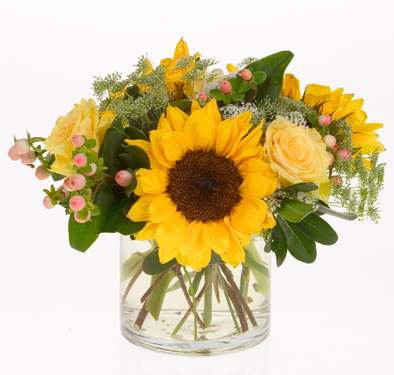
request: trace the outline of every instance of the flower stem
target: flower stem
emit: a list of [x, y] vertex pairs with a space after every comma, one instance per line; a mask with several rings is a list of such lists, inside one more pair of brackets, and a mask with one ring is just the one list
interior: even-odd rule
[[220, 273], [220, 272], [217, 273], [218, 277], [218, 278], [222, 286], [222, 289], [231, 314], [233, 320], [238, 333], [239, 335], [241, 332], [241, 331], [235, 316], [233, 308], [230, 301], [229, 296], [227, 292], [226, 287], [224, 283], [224, 281]]
[[139, 268], [131, 279], [124, 292], [121, 304], [124, 305], [126, 299], [131, 288], [135, 282], [141, 274], [142, 272], [142, 268]]
[[190, 292], [192, 296], [192, 300], [194, 317], [194, 341], [197, 341], [197, 314], [196, 305], [195, 294], [193, 284], [191, 280], [190, 276], [186, 268], [186, 266], [183, 266], [184, 271], [189, 281], [190, 288]]
[[244, 265], [243, 265], [240, 282], [240, 291], [244, 299], [247, 301], [249, 284], [250, 280], [250, 269], [248, 266]]
[[159, 275], [153, 282], [146, 292], [145, 293], [140, 299], [141, 303], [144, 303], [145, 301], [149, 296], [162, 280], [170, 271], [172, 269], [169, 269]]
[[258, 325], [246, 301], [242, 295], [235, 282], [234, 281], [233, 276], [227, 267], [223, 264], [219, 264], [220, 269], [221, 269], [235, 294], [236, 299], [240, 302], [251, 322], [254, 327], [257, 327]]
[[[181, 272], [181, 267], [178, 263], [175, 266], [176, 271], [176, 275], [178, 279], [183, 292], [186, 299], [190, 308], [193, 304], [193, 303], [187, 290], [187, 288]], [[201, 328], [205, 330], [205, 325], [198, 314], [197, 315], [197, 321]], [[189, 283], [190, 281], [190, 275], [186, 273], [186, 278], [189, 279]]]
[[204, 277], [205, 281], [210, 280], [206, 291], [204, 295], [204, 307], [203, 318], [206, 329], [207, 328], [211, 325], [212, 317], [212, 279], [209, 275], [213, 272], [208, 267], [204, 269]]
[[135, 327], [136, 331], [140, 331], [141, 328], [143, 324], [148, 313], [148, 311], [146, 307], [147, 301], [145, 301], [136, 320], [134, 324], [134, 329]]

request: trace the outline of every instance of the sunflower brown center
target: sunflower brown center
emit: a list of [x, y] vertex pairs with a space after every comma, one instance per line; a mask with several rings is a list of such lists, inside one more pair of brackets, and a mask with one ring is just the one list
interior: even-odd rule
[[189, 221], [199, 220], [203, 222], [219, 220], [230, 214], [234, 206], [240, 202], [241, 198], [239, 192], [239, 188], [243, 180], [232, 160], [226, 158], [217, 154], [213, 151], [198, 150], [196, 151], [188, 151], [181, 160], [177, 161], [174, 167], [169, 170], [169, 183], [167, 187], [167, 192], [170, 196], [172, 200], [177, 206], [177, 210], [183, 213]]

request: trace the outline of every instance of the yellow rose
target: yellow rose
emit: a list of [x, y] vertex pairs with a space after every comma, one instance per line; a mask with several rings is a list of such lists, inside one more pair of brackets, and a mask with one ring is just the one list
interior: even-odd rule
[[290, 121], [282, 117], [279, 117], [267, 127], [264, 149], [265, 154], [270, 160], [272, 170], [279, 174], [281, 185], [286, 186], [303, 182], [313, 182], [319, 187], [321, 182], [327, 178], [326, 171], [329, 165], [330, 159], [326, 150], [326, 146], [317, 130], [305, 128], [301, 126], [297, 126]]
[[90, 139], [95, 139], [97, 142], [96, 147], [90, 151], [97, 153], [104, 139], [105, 133], [112, 121], [113, 116], [103, 116], [100, 120], [98, 109], [96, 103], [91, 98], [87, 101], [82, 99], [80, 104], [75, 104], [74, 108], [66, 115], [58, 118], [50, 136], [44, 141], [45, 149], [55, 156], [55, 161], [51, 167], [51, 171], [66, 176], [71, 176], [76, 173], [73, 169], [72, 152], [76, 149], [70, 140], [73, 135], [83, 135]]

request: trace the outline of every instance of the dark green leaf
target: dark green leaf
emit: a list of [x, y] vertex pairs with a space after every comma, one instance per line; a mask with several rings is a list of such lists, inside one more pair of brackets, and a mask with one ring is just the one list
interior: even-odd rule
[[331, 226], [324, 220], [315, 214], [313, 213], [304, 218], [301, 222], [297, 223], [296, 226], [302, 233], [314, 241], [324, 245], [332, 245], [336, 243], [338, 239], [338, 236]]
[[312, 240], [307, 237], [299, 231], [295, 225], [289, 222], [284, 220], [278, 215], [277, 220], [283, 231], [286, 238], [287, 247], [292, 256], [298, 260], [307, 263], [313, 263], [316, 259], [317, 255], [316, 248], [316, 243]]
[[134, 171], [129, 170], [133, 177], [132, 183], [128, 186], [125, 189], [125, 195], [129, 198], [137, 186], [137, 179]]
[[149, 140], [145, 133], [138, 129], [134, 127], [129, 126], [124, 129], [126, 134], [132, 139], [135, 140], [139, 139], [148, 141]]
[[232, 101], [237, 102], [242, 100], [243, 98], [244, 100], [245, 94], [243, 93], [239, 93], [235, 90], [231, 92], [231, 97]]
[[135, 169], [140, 168], [145, 168], [149, 169], [150, 167], [150, 162], [149, 157], [145, 151], [141, 148], [135, 145], [127, 145], [123, 146], [124, 151], [131, 156], [131, 160], [129, 157], [127, 163], [129, 168]]
[[287, 244], [286, 237], [280, 225], [277, 224], [274, 228], [278, 238], [274, 240], [273, 245], [273, 251], [275, 252], [277, 267], [280, 267], [283, 263], [287, 255]]
[[82, 224], [75, 221], [74, 214], [71, 214], [69, 220], [68, 226], [69, 236], [69, 240], [70, 246], [74, 249], [79, 251], [84, 252], [95, 242], [98, 237], [96, 230], [95, 224], [91, 221]]
[[96, 228], [96, 233], [100, 233], [105, 223], [110, 212], [112, 206], [114, 202], [114, 195], [112, 190], [110, 186], [104, 182], [98, 185], [98, 189], [94, 198], [93, 203], [98, 206], [101, 212], [100, 215], [96, 216], [92, 218], [94, 224]]
[[304, 217], [314, 211], [313, 207], [303, 202], [286, 198], [283, 198], [281, 205], [277, 210], [280, 216], [288, 221], [293, 222], [297, 222], [301, 221]]
[[267, 76], [266, 72], [258, 71], [253, 74], [254, 78], [256, 84], [260, 84], [264, 82], [266, 80]]
[[270, 234], [269, 238], [268, 238], [264, 248], [264, 250], [266, 253], [270, 253], [272, 250], [272, 243], [274, 235], [274, 231], [272, 230]]
[[[116, 232], [116, 223], [119, 216], [122, 215], [124, 216], [122, 212], [125, 207], [126, 210], [130, 210], [131, 206], [135, 203], [135, 199], [123, 199], [112, 206], [110, 213], [108, 214], [107, 219], [104, 225], [101, 230], [101, 232], [114, 233]], [[130, 219], [125, 218], [128, 220]]]
[[231, 98], [232, 100], [231, 96], [227, 95], [223, 95], [223, 99], [222, 99], [224, 104], [227, 105], [229, 105], [231, 102]]
[[185, 112], [190, 111], [192, 103], [192, 101], [188, 100], [178, 100], [176, 101], [170, 101], [169, 104], [174, 107], [176, 107], [180, 109]]
[[358, 216], [356, 214], [348, 212], [341, 212], [335, 211], [330, 208], [326, 207], [326, 205], [323, 205], [319, 200], [318, 211], [332, 216], [333, 216], [346, 220], [351, 221], [356, 220]]
[[144, 260], [142, 264], [142, 268], [145, 273], [149, 275], [155, 275], [160, 274], [164, 272], [175, 265], [176, 263], [176, 259], [172, 259], [172, 260], [164, 264], [161, 264], [159, 258], [158, 251], [155, 251], [147, 256]]
[[124, 131], [124, 119], [121, 117], [117, 116], [112, 122], [110, 128], [114, 128], [123, 133]]
[[293, 52], [287, 51], [282, 51], [266, 57], [260, 60], [254, 62], [247, 67], [248, 69], [252, 68], [256, 71], [263, 71], [266, 73], [267, 77], [263, 83], [258, 86], [256, 98], [256, 103], [261, 102], [266, 99], [267, 95], [271, 100], [275, 100], [279, 97], [283, 83], [284, 72], [294, 56]]
[[71, 196], [63, 198], [60, 202], [59, 200], [59, 205], [66, 209], [70, 208], [69, 203], [69, 202], [71, 198]]
[[281, 191], [296, 192], [300, 191], [302, 192], [306, 192], [318, 190], [318, 186], [315, 183], [311, 182], [306, 182], [304, 183], [299, 183], [295, 184], [279, 189]]
[[124, 151], [122, 146], [126, 137], [127, 136], [114, 127], [110, 127], [107, 131], [102, 145], [99, 152], [99, 156], [104, 158], [104, 164], [108, 169], [106, 173], [113, 176], [120, 170], [126, 169], [127, 167], [126, 163], [118, 156], [124, 152]]
[[134, 99], [138, 97], [140, 93], [139, 87], [137, 85], [133, 85], [135, 86], [128, 87], [125, 92], [124, 99], [125, 100], [129, 99], [131, 97], [135, 98]]
[[138, 233], [143, 229], [146, 224], [145, 222], [133, 222], [122, 213], [118, 216], [116, 223], [116, 232], [117, 232], [123, 235], [134, 235]]
[[97, 143], [95, 139], [89, 139], [86, 143], [86, 148], [89, 149], [93, 149], [96, 145]]
[[57, 182], [55, 181], [60, 181], [66, 178], [66, 176], [61, 175], [54, 172], [51, 172], [51, 176], [53, 180], [53, 181]]

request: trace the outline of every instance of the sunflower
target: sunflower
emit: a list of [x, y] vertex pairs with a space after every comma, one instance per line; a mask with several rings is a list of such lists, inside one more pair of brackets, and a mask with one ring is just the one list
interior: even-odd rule
[[[345, 118], [353, 130], [352, 140], [354, 149], [359, 149], [363, 155], [370, 154], [376, 149], [380, 152], [385, 151], [384, 146], [376, 139], [380, 136], [374, 132], [384, 126], [380, 123], [366, 123], [367, 115], [362, 109], [364, 103], [363, 99], [353, 99], [354, 94], [343, 94], [343, 87], [331, 92], [330, 86], [324, 86], [315, 84], [311, 84], [306, 87], [302, 100], [309, 106], [317, 106], [321, 105], [321, 114], [332, 116], [333, 119], [341, 119]], [[281, 95], [292, 98], [296, 100], [301, 100], [299, 86], [299, 81], [291, 74], [286, 74], [284, 80]]]
[[264, 228], [273, 228], [276, 223], [274, 217], [269, 213], [266, 203], [261, 199], [272, 194], [278, 186], [278, 176], [272, 170], [269, 164], [262, 161], [263, 149], [260, 140], [262, 133], [262, 123], [252, 130], [250, 120], [253, 113], [247, 112], [230, 119], [222, 120], [215, 99], [202, 108], [194, 100], [190, 117], [177, 107], [168, 106], [166, 114], [161, 116], [157, 130], [150, 132], [150, 142], [142, 140], [126, 140], [127, 144], [137, 145], [146, 151], [152, 164], [150, 169], [139, 169], [136, 175], [138, 183], [135, 193], [139, 198], [129, 211], [128, 217], [135, 222], [147, 222], [146, 226], [134, 237], [139, 240], [155, 239], [159, 246], [160, 263], [167, 263], [175, 257], [180, 264], [190, 266], [197, 271], [207, 266], [211, 259], [212, 250], [221, 256], [223, 261], [235, 267], [245, 260], [244, 248], [249, 242], [252, 234], [257, 234]]

